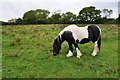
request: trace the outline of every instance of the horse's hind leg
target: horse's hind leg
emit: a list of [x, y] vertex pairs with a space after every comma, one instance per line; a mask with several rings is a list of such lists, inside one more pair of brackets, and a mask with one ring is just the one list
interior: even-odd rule
[[69, 46], [69, 51], [67, 55], [65, 56], [69, 57], [73, 56], [73, 50], [72, 43], [68, 42]]
[[90, 55], [95, 56], [98, 55], [96, 54], [100, 51], [101, 39], [101, 35], [98, 40], [99, 41], [95, 41], [94, 44], [94, 50], [92, 54]]

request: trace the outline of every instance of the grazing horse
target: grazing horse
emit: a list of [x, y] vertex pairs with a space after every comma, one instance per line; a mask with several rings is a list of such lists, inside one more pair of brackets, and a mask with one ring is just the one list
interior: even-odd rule
[[81, 44], [88, 43], [86, 42], [92, 41], [94, 44], [94, 50], [92, 54], [90, 55], [95, 56], [96, 56], [99, 51], [100, 51], [101, 39], [101, 31], [99, 27], [95, 25], [90, 25], [83, 27], [79, 27], [76, 25], [70, 25], [66, 27], [59, 33], [59, 34], [57, 38], [54, 40], [53, 47], [53, 54], [55, 57], [58, 53], [59, 55], [59, 52], [61, 48], [61, 44], [66, 40], [68, 43], [69, 47], [69, 51], [67, 55], [65, 56], [69, 57], [73, 56], [73, 49], [72, 45], [73, 43], [75, 47], [77, 52], [77, 58], [81, 58], [79, 57], [83, 55], [82, 54], [80, 51], [80, 47], [79, 49], [78, 43]]

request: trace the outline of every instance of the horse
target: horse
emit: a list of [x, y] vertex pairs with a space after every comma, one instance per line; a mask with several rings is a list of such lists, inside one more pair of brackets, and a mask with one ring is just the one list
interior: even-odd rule
[[77, 25], [73, 24], [74, 25], [70, 25], [66, 27], [59, 33], [57, 37], [54, 41], [53, 46], [53, 56], [54, 56], [58, 55], [61, 48], [61, 44], [65, 41], [67, 41], [69, 46], [69, 50], [67, 55], [65, 56], [70, 57], [74, 56], [73, 55], [73, 47], [72, 45], [74, 44], [77, 54], [77, 58], [79, 58], [83, 55], [82, 54], [78, 45], [78, 44], [82, 44], [87, 43], [91, 41], [94, 43], [94, 49], [91, 55], [94, 56], [96, 56], [99, 51], [100, 51], [101, 41], [101, 30], [99, 26], [95, 25], [88, 25], [84, 27], [78, 27]]

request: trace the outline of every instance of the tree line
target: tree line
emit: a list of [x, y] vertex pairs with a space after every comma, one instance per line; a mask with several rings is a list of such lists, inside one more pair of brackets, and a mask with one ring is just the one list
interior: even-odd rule
[[22, 18], [19, 18], [14, 21], [16, 22], [2, 22], [3, 25], [8, 25], [12, 24], [13, 26], [13, 24], [17, 25], [36, 24], [87, 24], [91, 23], [98, 24], [104, 24], [109, 23], [113, 24], [118, 23], [118, 17], [117, 19], [113, 18], [111, 18], [111, 14], [114, 12], [111, 10], [106, 9], [100, 10], [95, 8], [97, 7], [91, 6], [87, 7], [85, 7], [81, 10], [80, 10], [78, 15], [74, 14], [71, 12], [62, 13], [62, 14], [59, 12], [53, 13], [50, 17], [49, 14], [50, 16], [50, 11], [41, 9], [32, 10], [28, 11], [25, 13], [24, 14]]

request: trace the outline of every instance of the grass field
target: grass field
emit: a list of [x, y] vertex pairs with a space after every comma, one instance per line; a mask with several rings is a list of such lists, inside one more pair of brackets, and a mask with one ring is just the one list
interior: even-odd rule
[[[52, 45], [54, 40], [62, 29], [68, 25], [69, 24], [64, 25], [60, 24], [52, 24], [50, 25], [29, 25], [7, 26], [3, 26], [2, 35], [2, 65], [3, 63], [2, 72], [2, 77], [5, 78], [117, 78], [118, 76], [118, 29], [117, 25], [113, 24], [98, 24], [102, 30], [102, 41], [101, 50], [99, 54], [95, 57], [91, 56], [91, 52], [93, 51], [93, 46], [92, 42], [85, 44], [80, 44], [79, 46], [81, 49], [82, 55], [81, 59], [77, 59], [76, 56], [76, 52], [74, 49], [74, 56], [70, 58], [67, 58], [66, 55], [68, 48], [67, 42], [62, 43], [62, 48], [60, 52], [60, 55], [56, 56], [52, 56]], [[87, 24], [78, 24], [78, 26], [84, 26]]]

